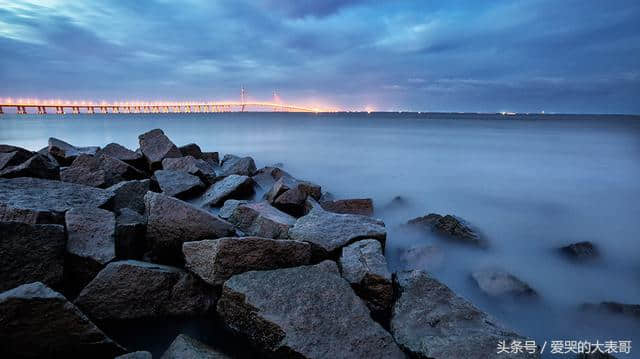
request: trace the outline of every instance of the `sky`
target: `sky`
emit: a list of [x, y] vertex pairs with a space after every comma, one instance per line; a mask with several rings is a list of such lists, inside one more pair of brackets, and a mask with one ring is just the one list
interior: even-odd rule
[[516, 1], [406, 0], [386, 1], [364, 0], [182, 0], [112, 0], [90, 1], [62, 0], [0, 0], [0, 98], [22, 98], [124, 101], [240, 100], [240, 87], [245, 86], [249, 99], [271, 101], [275, 90], [283, 103], [347, 110], [490, 112], [640, 113], [640, 0], [538, 0]]

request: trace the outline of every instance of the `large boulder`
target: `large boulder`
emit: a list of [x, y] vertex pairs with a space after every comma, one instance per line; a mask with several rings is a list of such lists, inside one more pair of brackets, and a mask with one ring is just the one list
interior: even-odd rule
[[386, 239], [386, 231], [384, 223], [380, 220], [365, 216], [346, 214], [341, 214], [315, 209], [304, 216], [298, 219], [294, 225], [289, 231], [289, 238], [296, 240], [305, 241], [311, 243], [314, 251], [314, 258], [321, 258], [334, 253], [344, 246], [361, 239], [376, 239], [384, 243]]
[[232, 175], [251, 176], [256, 170], [256, 166], [253, 158], [249, 157], [240, 157], [228, 154], [224, 156], [218, 175], [220, 177], [224, 177]]
[[408, 221], [409, 226], [430, 230], [443, 237], [460, 243], [473, 245], [482, 247], [486, 247], [486, 241], [473, 229], [464, 221], [452, 215], [446, 215], [444, 216], [432, 213], [425, 216], [412, 219]]
[[488, 295], [492, 297], [534, 297], [538, 294], [530, 286], [513, 275], [503, 270], [490, 268], [486, 268], [480, 270], [474, 271], [471, 276], [481, 290]]
[[213, 184], [216, 180], [216, 175], [214, 166], [212, 164], [201, 159], [197, 159], [191, 156], [184, 156], [186, 157], [174, 158], [167, 158], [162, 161], [162, 167], [166, 170], [181, 171], [199, 177], [204, 182], [208, 184]]
[[228, 326], [235, 331], [245, 336], [256, 346], [271, 355], [281, 357], [312, 358], [404, 358], [404, 355], [387, 332], [370, 317], [368, 309], [352, 290], [347, 282], [342, 279], [335, 262], [327, 261], [317, 265], [264, 271], [252, 271], [233, 276], [224, 283], [222, 294], [217, 306], [218, 312]]
[[203, 343], [184, 334], [179, 334], [174, 340], [162, 356], [161, 359], [231, 359], [231, 357], [214, 349]]
[[20, 147], [8, 145], [0, 144], [0, 170], [4, 169], [4, 168], [18, 165], [26, 161], [34, 155], [33, 152]]
[[30, 158], [18, 165], [7, 167], [0, 171], [0, 177], [5, 178], [30, 177], [55, 180], [60, 178], [60, 173], [58, 164], [47, 157], [39, 154], [35, 154]]
[[54, 138], [49, 138], [48, 143], [48, 153], [54, 157], [60, 165], [65, 166], [69, 165], [79, 156], [83, 154], [93, 156], [98, 152], [100, 148], [96, 146], [84, 147], [77, 147], [70, 144], [61, 140]]
[[250, 176], [239, 175], [230, 175], [212, 185], [201, 197], [198, 201], [203, 207], [216, 207], [222, 205], [225, 200], [233, 198], [236, 199], [247, 197], [254, 193], [254, 183]]
[[338, 213], [351, 214], [355, 214], [369, 216], [373, 215], [373, 203], [372, 199], [366, 198], [368, 199], [353, 199], [331, 200], [322, 200], [319, 202], [323, 209], [333, 212]]
[[192, 316], [208, 313], [215, 303], [215, 296], [213, 290], [189, 273], [179, 268], [131, 260], [110, 263], [84, 288], [75, 301], [76, 305], [91, 318], [97, 321], [112, 320], [122, 320], [174, 316]]
[[129, 208], [123, 208], [116, 217], [115, 244], [115, 250], [117, 258], [126, 259], [140, 259], [148, 249], [146, 238], [147, 219], [141, 214]]
[[73, 357], [112, 358], [116, 355], [122, 354], [125, 350], [108, 337], [75, 306], [59, 293], [54, 291], [41, 282], [28, 283], [0, 294], [0, 356], [7, 358], [40, 358], [45, 357], [54, 358]]
[[179, 147], [179, 149], [183, 156], [191, 156], [197, 159], [204, 160], [210, 164], [215, 166], [219, 165], [219, 152], [202, 152], [199, 146], [194, 143], [192, 143]]
[[157, 181], [162, 193], [168, 196], [184, 199], [192, 198], [205, 190], [205, 184], [197, 177], [186, 172], [173, 170], [158, 170], [154, 172], [153, 178]]
[[252, 270], [264, 270], [298, 266], [309, 264], [311, 256], [310, 245], [307, 243], [289, 240], [278, 240], [256, 237], [236, 237], [234, 238], [224, 238], [191, 242], [185, 242], [182, 249], [185, 257], [186, 268], [196, 274], [206, 282], [213, 285], [221, 285], [233, 275], [242, 273]]
[[74, 207], [110, 207], [113, 194], [104, 190], [76, 184], [50, 180], [31, 178], [16, 178], [14, 179], [0, 179], [0, 221], [18, 221], [27, 223], [56, 224], [64, 224], [64, 213]]
[[99, 156], [81, 155], [76, 158], [69, 167], [62, 169], [60, 173], [60, 177], [62, 181], [76, 183], [95, 187], [104, 188], [108, 187], [123, 181], [143, 179], [146, 178], [146, 174], [140, 171], [134, 167], [116, 158], [103, 154]]
[[121, 182], [108, 188], [107, 191], [113, 193], [113, 209], [116, 211], [120, 211], [125, 208], [129, 208], [139, 213], [145, 213], [145, 204], [144, 197], [147, 192], [151, 190], [151, 180], [145, 179], [147, 180], [137, 180]]
[[0, 292], [7, 290], [22, 284], [39, 281], [53, 287], [59, 287], [63, 278], [63, 273], [66, 237], [64, 227], [60, 225], [38, 225], [15, 222], [0, 222]]
[[145, 196], [146, 212], [148, 220], [146, 237], [157, 260], [167, 263], [181, 263], [181, 251], [183, 242], [232, 236], [235, 234], [235, 230], [231, 224], [210, 213], [177, 199], [149, 191]]
[[183, 156], [180, 151], [172, 141], [166, 136], [162, 130], [158, 129], [154, 129], [139, 136], [139, 143], [141, 152], [147, 160], [149, 167], [151, 171], [161, 168], [162, 160], [166, 158], [175, 158]]
[[97, 152], [96, 156], [102, 155], [106, 155], [117, 159], [127, 163], [139, 169], [143, 169], [145, 161], [143, 156], [141, 153], [133, 151], [119, 144], [115, 143], [109, 143], [103, 148]]
[[296, 179], [285, 173], [283, 173], [279, 179], [272, 186], [265, 196], [268, 201], [281, 210], [294, 216], [299, 217], [306, 213], [306, 209], [305, 205], [307, 198], [312, 197], [315, 201], [321, 197], [321, 187], [308, 181], [301, 181]]
[[396, 275], [397, 298], [393, 308], [391, 323], [391, 331], [396, 341], [411, 357], [422, 358], [467, 358], [471, 359], [538, 358], [538, 354], [521, 353], [517, 354], [498, 353], [496, 349], [499, 342], [505, 341], [508, 345], [515, 340], [524, 342], [526, 339], [505, 328], [488, 315], [457, 295], [446, 286], [422, 271], [403, 271]]
[[355, 242], [343, 248], [339, 262], [342, 275], [351, 285], [357, 294], [366, 301], [369, 308], [374, 316], [382, 319], [388, 316], [394, 298], [393, 289], [392, 276], [388, 269], [386, 260], [383, 254], [379, 240], [370, 239]]
[[247, 235], [271, 238], [287, 239], [289, 229], [295, 224], [296, 219], [288, 214], [281, 211], [272, 206], [267, 202], [261, 202], [259, 203], [248, 203], [237, 206], [228, 220], [240, 230]]
[[580, 261], [586, 261], [595, 259], [599, 257], [599, 250], [592, 242], [584, 241], [570, 244], [566, 246], [560, 248], [560, 252], [567, 257], [573, 260]]

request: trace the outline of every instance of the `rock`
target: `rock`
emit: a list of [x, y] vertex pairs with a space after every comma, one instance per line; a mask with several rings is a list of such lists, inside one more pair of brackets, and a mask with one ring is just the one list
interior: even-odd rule
[[392, 277], [387, 267], [387, 263], [382, 251], [382, 248], [379, 241], [374, 239], [368, 239], [355, 242], [343, 248], [339, 262], [342, 275], [353, 288], [357, 294], [367, 302], [367, 305], [375, 317], [383, 318], [387, 316], [393, 303], [393, 288]]
[[270, 189], [277, 180], [284, 176], [293, 177], [285, 171], [280, 168], [276, 167], [269, 167], [264, 167], [256, 171], [252, 177], [252, 178], [261, 188], [266, 190]]
[[111, 193], [113, 193], [113, 209], [116, 211], [120, 211], [125, 208], [129, 208], [140, 213], [145, 213], [145, 206], [144, 197], [151, 188], [151, 180], [145, 179], [147, 180], [137, 180], [121, 182], [106, 189]]
[[142, 153], [147, 160], [150, 170], [153, 171], [161, 168], [162, 160], [166, 158], [175, 158], [183, 156], [180, 151], [172, 141], [166, 136], [162, 130], [158, 129], [154, 129], [139, 136], [140, 149]]
[[115, 358], [113, 359], [152, 359], [152, 356], [150, 352], [144, 351], [135, 351], [137, 352], [133, 352], [122, 355]]
[[247, 200], [238, 200], [230, 199], [225, 201], [218, 214], [219, 217], [227, 220], [232, 216], [233, 212], [239, 205], [249, 203]]
[[31, 177], [56, 180], [60, 178], [60, 174], [58, 164], [52, 161], [48, 157], [38, 154], [36, 154], [24, 162], [18, 165], [7, 167], [0, 171], [0, 177], [5, 178]]
[[146, 228], [147, 222], [145, 217], [139, 213], [129, 208], [123, 208], [116, 218], [115, 245], [115, 251], [117, 258], [128, 259], [140, 259], [147, 250], [146, 235]]
[[303, 358], [405, 358], [390, 335], [377, 323], [370, 318], [369, 311], [363, 303], [353, 292], [347, 282], [342, 279], [334, 262], [327, 261], [317, 265], [265, 271], [252, 271], [233, 276], [224, 283], [222, 294], [217, 306], [218, 312], [231, 329], [245, 336], [256, 346], [273, 356]]
[[182, 249], [184, 254], [187, 268], [209, 284], [217, 286], [222, 284], [232, 276], [238, 274], [253, 270], [265, 270], [298, 266], [309, 264], [311, 254], [310, 245], [307, 243], [289, 240], [278, 240], [256, 237], [239, 237], [234, 238], [224, 238], [191, 242], [185, 242]]
[[6, 358], [66, 357], [111, 358], [116, 355], [123, 354], [125, 350], [109, 338], [76, 307], [61, 295], [40, 282], [28, 283], [0, 294], [0, 354]]
[[232, 175], [248, 176], [252, 176], [256, 169], [255, 163], [252, 157], [240, 157], [228, 154], [224, 156], [220, 170], [218, 174], [219, 177], [226, 177]]
[[281, 176], [273, 185], [269, 191], [265, 196], [267, 200], [279, 209], [294, 216], [299, 217], [305, 214], [305, 203], [308, 197], [319, 199], [321, 195], [321, 187], [310, 182], [304, 181], [300, 181], [285, 173], [279, 174]]
[[143, 179], [147, 177], [145, 174], [134, 167], [118, 159], [103, 154], [99, 156], [80, 155], [72, 162], [71, 166], [63, 169], [60, 173], [60, 177], [62, 181], [76, 183], [94, 187], [105, 188], [123, 181]]
[[0, 170], [4, 169], [4, 168], [18, 165], [26, 161], [30, 158], [35, 154], [33, 152], [20, 147], [2, 144], [0, 147]]
[[248, 203], [237, 206], [228, 220], [245, 234], [252, 236], [256, 236], [268, 238], [287, 239], [289, 230], [296, 222], [295, 218], [273, 207], [267, 202], [262, 202], [258, 203]]
[[97, 321], [112, 320], [122, 320], [174, 316], [190, 316], [207, 314], [213, 306], [216, 299], [212, 290], [186, 271], [174, 267], [130, 260], [109, 263], [82, 291], [74, 303], [90, 317]]
[[254, 183], [251, 177], [239, 175], [230, 175], [212, 185], [202, 196], [198, 201], [204, 207], [212, 206], [213, 207], [220, 206], [226, 200], [232, 198], [236, 199], [249, 196], [254, 193], [253, 187]]
[[513, 275], [504, 271], [497, 269], [484, 269], [472, 272], [472, 277], [483, 292], [492, 297], [505, 297], [509, 296], [516, 297], [527, 296], [534, 297], [538, 294], [528, 285]]
[[564, 247], [560, 248], [561, 253], [570, 258], [576, 260], [580, 261], [591, 260], [599, 257], [599, 252], [596, 246], [595, 246], [590, 242], [584, 241], [571, 244]]
[[218, 152], [202, 152], [199, 146], [195, 143], [191, 143], [178, 148], [184, 157], [191, 156], [196, 159], [203, 160], [212, 165], [217, 166], [219, 163], [219, 156]]
[[208, 346], [184, 334], [179, 334], [174, 340], [162, 356], [161, 359], [231, 359], [231, 357], [219, 352]]
[[71, 164], [77, 157], [83, 154], [88, 155], [94, 156], [100, 148], [96, 146], [86, 147], [76, 147], [68, 143], [58, 139], [54, 138], [49, 138], [48, 143], [48, 152], [57, 160], [59, 164], [63, 166], [67, 166]]
[[31, 178], [16, 178], [14, 179], [0, 179], [0, 221], [18, 221], [27, 223], [54, 224], [64, 224], [64, 212], [74, 207], [87, 207], [102, 208], [110, 206], [113, 194], [104, 190], [81, 185], [50, 180]]
[[399, 256], [399, 259], [403, 268], [408, 270], [419, 269], [429, 271], [433, 271], [442, 268], [444, 261], [444, 253], [440, 247], [429, 245], [416, 245], [402, 250]]
[[184, 156], [186, 157], [174, 158], [167, 158], [162, 161], [163, 169], [168, 170], [181, 171], [199, 177], [204, 182], [208, 184], [213, 184], [216, 180], [216, 176], [215, 169], [213, 165], [201, 159], [197, 159], [191, 156]]
[[396, 341], [411, 357], [422, 358], [480, 358], [484, 359], [517, 358], [539, 358], [538, 354], [498, 354], [496, 348], [500, 340], [510, 344], [513, 340], [525, 341], [525, 339], [498, 324], [493, 318], [476, 308], [470, 303], [458, 296], [445, 285], [430, 277], [424, 271], [406, 271], [396, 274], [397, 299], [393, 307], [391, 323], [391, 331]]
[[144, 169], [145, 160], [142, 154], [131, 150], [119, 144], [115, 143], [109, 143], [103, 148], [97, 152], [96, 156], [105, 155], [117, 159], [135, 167], [138, 169]]
[[636, 319], [640, 319], [640, 304], [626, 304], [615, 302], [602, 302], [597, 304], [587, 303], [581, 305], [581, 309], [584, 310], [600, 312], [623, 315], [629, 317]]
[[187, 199], [195, 196], [204, 191], [205, 187], [204, 183], [197, 177], [186, 172], [170, 170], [158, 170], [154, 172], [154, 178], [158, 183], [162, 191], [165, 195], [182, 199]]
[[231, 224], [210, 213], [177, 199], [160, 194], [149, 192], [144, 197], [146, 205], [148, 221], [146, 238], [152, 249], [154, 255], [162, 262], [175, 263], [181, 262], [181, 251], [183, 242], [232, 236], [235, 234], [235, 230]]
[[344, 200], [319, 201], [320, 205], [326, 210], [331, 212], [349, 214], [357, 214], [362, 215], [369, 216], [373, 215], [373, 201], [370, 199], [342, 199]]
[[291, 239], [303, 241], [311, 243], [314, 251], [314, 258], [322, 258], [359, 239], [377, 239], [383, 243], [386, 239], [386, 231], [383, 221], [364, 216], [348, 214], [340, 214], [318, 210], [312, 210], [310, 213], [298, 219], [294, 225], [289, 231], [289, 236]]
[[202, 155], [202, 159], [211, 164], [215, 166], [218, 166], [219, 164], [219, 153], [217, 152], [203, 152]]
[[53, 287], [59, 287], [62, 283], [66, 239], [64, 227], [60, 225], [38, 225], [15, 222], [0, 222], [0, 292], [10, 289], [23, 284], [39, 281]]
[[462, 243], [471, 244], [483, 247], [487, 244], [481, 239], [479, 234], [472, 229], [463, 221], [451, 215], [442, 216], [438, 214], [431, 213], [426, 216], [420, 217], [413, 219], [408, 222], [409, 225], [431, 230], [444, 237]]

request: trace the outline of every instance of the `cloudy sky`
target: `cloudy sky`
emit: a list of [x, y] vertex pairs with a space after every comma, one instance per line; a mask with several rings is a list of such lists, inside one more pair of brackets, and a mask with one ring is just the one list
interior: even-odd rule
[[185, 0], [112, 0], [90, 1], [58, 0], [0, 0], [0, 97], [24, 97], [102, 100], [239, 100], [240, 86], [246, 86], [250, 99], [269, 100], [276, 89], [283, 102], [354, 109], [437, 111], [487, 111], [610, 113], [640, 113], [640, 0], [537, 0], [515, 1], [408, 0], [388, 1], [362, 0]]

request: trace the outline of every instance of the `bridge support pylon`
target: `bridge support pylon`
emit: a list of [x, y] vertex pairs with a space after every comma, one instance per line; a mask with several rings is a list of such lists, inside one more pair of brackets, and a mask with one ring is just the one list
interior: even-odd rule
[[0, 114], [4, 114], [2, 106], [0, 106]]

